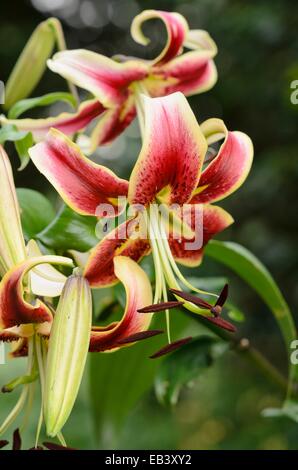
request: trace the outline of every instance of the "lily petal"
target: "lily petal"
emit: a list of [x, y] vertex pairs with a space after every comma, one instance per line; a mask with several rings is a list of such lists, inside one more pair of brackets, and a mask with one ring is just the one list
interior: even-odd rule
[[155, 66], [150, 77], [147, 78], [145, 82], [151, 96], [160, 96], [169, 94], [177, 91], [181, 91], [187, 96], [204, 92], [213, 87], [217, 80], [217, 71], [213, 59], [217, 52], [217, 48], [214, 42], [207, 32], [202, 30], [196, 30], [198, 36], [197, 41], [190, 43], [189, 47], [196, 49], [175, 58], [162, 66]]
[[253, 156], [253, 145], [250, 138], [244, 133], [237, 131], [228, 131], [223, 122], [218, 119], [209, 119], [202, 124], [201, 128], [209, 144], [213, 143], [224, 137], [224, 141], [221, 146], [216, 156], [202, 173], [199, 182], [198, 187], [192, 199], [191, 203], [204, 203], [218, 201], [228, 196], [238, 189], [243, 183], [248, 175], [252, 164]]
[[[150, 282], [146, 274], [138, 265], [138, 264], [129, 258], [122, 256], [118, 256], [114, 258], [114, 267], [116, 276], [124, 285], [126, 293], [126, 306], [124, 314], [121, 320], [105, 327], [93, 327], [91, 334], [90, 347], [90, 352], [97, 351], [115, 350], [122, 346], [118, 343], [126, 338], [148, 329], [152, 318], [151, 314], [144, 315], [140, 314], [137, 310], [147, 305], [152, 304], [152, 291]], [[123, 346], [127, 346], [132, 343], [127, 344], [123, 342]]]
[[12, 349], [9, 354], [11, 358], [26, 357], [28, 354], [28, 342], [27, 338], [21, 338], [17, 341], [12, 343]]
[[99, 120], [91, 135], [90, 148], [86, 150], [88, 155], [94, 152], [98, 146], [107, 144], [111, 142], [126, 129], [136, 116], [136, 111], [134, 97], [132, 92], [125, 101], [119, 106], [106, 111], [104, 115]]
[[9, 159], [2, 146], [0, 146], [0, 176], [1, 186], [0, 209], [0, 276], [2, 276], [13, 266], [26, 258], [25, 245], [21, 226], [20, 215], [20, 211], [15, 189], [12, 170]]
[[207, 148], [207, 144], [194, 115], [185, 97], [180, 93], [176, 93], [162, 98], [153, 98], [144, 97], [145, 111], [145, 134], [142, 148], [139, 157], [131, 175], [128, 196], [130, 203], [146, 205], [152, 202], [158, 194], [161, 201], [167, 204], [184, 204], [190, 199], [193, 192], [197, 186], [202, 165]]
[[144, 62], [136, 60], [129, 60], [124, 63], [119, 63], [102, 55], [91, 51], [79, 49], [79, 50], [64, 51], [55, 54], [52, 59], [48, 61], [48, 67], [53, 71], [80, 87], [87, 90], [97, 97], [102, 104], [106, 107], [113, 107], [122, 103], [126, 96], [126, 89], [132, 82], [141, 80], [147, 76], [148, 71], [148, 67]]
[[[203, 248], [212, 237], [226, 228], [233, 223], [233, 219], [230, 214], [220, 207], [206, 204], [207, 205], [189, 205], [190, 216], [192, 221], [191, 227], [194, 231], [199, 242], [198, 247], [194, 243], [196, 239], [176, 239], [173, 235], [169, 234], [169, 244], [173, 255], [176, 261], [183, 265], [191, 267], [197, 266], [201, 263], [203, 255]], [[199, 222], [202, 211], [203, 211], [203, 229]]]
[[29, 150], [30, 156], [36, 166], [39, 170], [50, 182], [55, 188], [66, 203], [78, 213], [86, 215], [96, 215], [99, 204], [110, 204], [115, 208], [115, 216], [124, 208], [118, 206], [114, 199], [127, 194], [128, 182], [117, 177], [112, 171], [89, 160], [83, 155], [78, 145], [75, 144], [63, 134], [55, 129], [51, 129], [47, 136], [45, 141], [36, 145]]
[[92, 287], [106, 287], [114, 284], [118, 282], [117, 276], [114, 270], [114, 261], [115, 257], [120, 255], [128, 257], [137, 262], [150, 252], [150, 247], [149, 242], [145, 239], [138, 238], [134, 239], [130, 238], [131, 234], [136, 227], [134, 220], [128, 220], [128, 221], [120, 225], [110, 233], [97, 245], [93, 249], [88, 260], [85, 268], [84, 275], [87, 279]]
[[161, 53], [158, 56], [152, 63], [159, 64], [167, 62], [178, 55], [182, 50], [183, 44], [189, 30], [188, 25], [184, 17], [178, 13], [155, 10], [145, 10], [135, 17], [131, 26], [131, 34], [134, 40], [138, 43], [145, 46], [150, 43], [150, 39], [145, 36], [142, 31], [142, 26], [145, 21], [152, 19], [160, 19], [165, 25], [167, 32], [167, 42]]
[[190, 49], [195, 50], [208, 50], [213, 51], [213, 56], [215, 56], [218, 52], [216, 44], [207, 31], [200, 29], [197, 29], [193, 30], [189, 30], [186, 36], [185, 43], [184, 41], [184, 46]]
[[24, 285], [25, 277], [28, 272], [39, 264], [46, 263], [59, 264], [71, 266], [72, 262], [68, 257], [50, 256], [46, 256], [28, 259], [17, 265], [5, 274], [0, 284], [0, 329], [8, 328], [22, 324], [33, 323], [52, 322], [52, 315], [47, 306], [38, 299], [32, 304], [24, 298]]
[[[29, 274], [30, 278], [30, 289], [33, 294], [41, 296], [50, 297], [55, 297], [60, 295], [62, 291], [67, 278], [55, 268], [49, 264], [41, 264], [31, 270]], [[27, 249], [29, 258], [34, 257], [39, 257], [43, 255], [39, 248], [37, 244], [34, 240], [30, 240], [27, 245]]]
[[57, 129], [67, 135], [71, 135], [86, 128], [91, 121], [103, 113], [107, 109], [96, 99], [83, 102], [76, 113], [72, 113], [64, 112], [57, 116], [44, 119], [17, 119], [13, 120], [5, 118], [5, 116], [1, 116], [0, 119], [1, 124], [8, 124], [15, 125], [20, 130], [32, 132], [35, 141], [39, 142], [44, 139], [51, 128]]

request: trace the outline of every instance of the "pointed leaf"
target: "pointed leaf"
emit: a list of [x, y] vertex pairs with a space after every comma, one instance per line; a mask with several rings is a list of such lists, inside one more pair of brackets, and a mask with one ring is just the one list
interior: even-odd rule
[[17, 188], [17, 195], [21, 211], [21, 219], [23, 232], [27, 240], [33, 238], [48, 225], [50, 224], [55, 217], [55, 212], [49, 200], [42, 194], [35, 190], [24, 188]]
[[22, 139], [15, 141], [15, 147], [19, 157], [20, 161], [20, 167], [17, 169], [20, 171], [24, 170], [29, 162], [30, 161], [30, 157], [28, 152], [29, 148], [33, 146], [34, 145], [34, 141], [33, 136], [31, 132], [28, 132], [26, 136]]
[[211, 365], [214, 359], [227, 350], [229, 346], [224, 342], [212, 337], [206, 336], [200, 336], [173, 353], [166, 358], [162, 363], [157, 373], [155, 380], [155, 391], [159, 402], [165, 405], [177, 405], [182, 387], [186, 385], [191, 381], [195, 379]]
[[281, 292], [273, 278], [265, 266], [248, 250], [240, 245], [232, 242], [223, 242], [211, 240], [208, 245], [205, 252], [206, 254], [227, 266], [235, 272], [249, 285], [255, 290], [270, 309], [275, 317], [281, 331], [285, 344], [289, 360], [289, 383], [288, 398], [294, 396], [293, 401], [298, 400], [295, 397], [295, 388], [293, 385], [298, 382], [298, 366], [291, 362], [291, 352], [290, 345], [296, 338], [296, 329], [291, 312]]
[[95, 232], [96, 229], [97, 219], [91, 216], [82, 216], [74, 212], [68, 207], [64, 205], [51, 223], [37, 235], [37, 239], [52, 249], [87, 251], [99, 242]]
[[75, 97], [69, 93], [65, 92], [54, 92], [39, 97], [21, 100], [14, 105], [10, 110], [8, 114], [8, 119], [17, 119], [20, 115], [29, 110], [37, 107], [41, 107], [50, 105], [58, 101], [63, 101], [69, 104], [73, 107], [77, 105]]

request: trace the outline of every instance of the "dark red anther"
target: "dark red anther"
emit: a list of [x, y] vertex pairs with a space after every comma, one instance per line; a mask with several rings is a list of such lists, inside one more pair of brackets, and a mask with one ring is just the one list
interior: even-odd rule
[[214, 324], [220, 328], [224, 329], [233, 333], [237, 331], [236, 327], [234, 325], [220, 317], [211, 317], [201, 316], [203, 319], [213, 324]]
[[192, 337], [186, 337], [186, 338], [173, 342], [170, 343], [149, 357], [152, 359], [158, 358], [162, 356], [170, 353], [178, 349], [186, 344], [192, 340]]
[[188, 293], [174, 289], [170, 289], [171, 292], [187, 301], [188, 301], [200, 307], [200, 308], [210, 310], [213, 306], [209, 303], [202, 299], [196, 296], [189, 293]]
[[164, 333], [164, 330], [147, 330], [149, 331], [138, 332], [129, 336], [126, 337], [116, 342], [118, 343], [115, 344], [124, 344], [131, 343], [149, 338], [154, 336], [160, 334]]
[[13, 434], [13, 443], [12, 450], [20, 450], [21, 448], [21, 439], [19, 429], [16, 429]]
[[169, 309], [175, 308], [184, 305], [184, 302], [176, 301], [171, 301], [167, 302], [164, 302], [147, 306], [138, 310], [139, 313], [151, 313], [163, 311]]
[[62, 451], [78, 450], [76, 449], [64, 446], [50, 442], [43, 442], [43, 445], [49, 450], [64, 450]]
[[0, 449], [4, 448], [5, 446], [9, 444], [9, 441], [5, 440], [0, 440]]

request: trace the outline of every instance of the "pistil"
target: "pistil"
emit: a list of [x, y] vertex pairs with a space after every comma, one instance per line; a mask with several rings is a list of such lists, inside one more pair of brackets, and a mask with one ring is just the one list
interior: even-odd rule
[[[163, 216], [160, 212], [157, 204], [151, 204], [146, 213], [146, 220], [148, 233], [148, 237], [150, 241], [155, 271], [155, 285], [154, 304], [163, 301], [166, 307], [168, 300], [167, 287], [173, 289], [180, 290], [180, 283], [186, 288], [205, 295], [218, 297], [215, 294], [201, 290], [192, 285], [182, 274], [177, 265], [171, 252], [166, 231], [167, 226]], [[183, 306], [192, 312], [206, 316], [206, 311], [193, 303], [186, 301]], [[165, 309], [168, 342], [171, 343], [170, 324], [170, 318], [169, 309]]]

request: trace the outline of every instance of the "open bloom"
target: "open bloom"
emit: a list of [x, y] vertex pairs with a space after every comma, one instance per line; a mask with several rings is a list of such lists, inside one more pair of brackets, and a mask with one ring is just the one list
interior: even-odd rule
[[59, 256], [43, 256], [35, 242], [31, 241], [26, 248], [22, 232], [19, 209], [10, 163], [4, 149], [0, 146], [0, 170], [2, 189], [0, 200], [0, 274], [2, 278], [0, 285], [0, 341], [16, 341], [12, 355], [20, 355], [27, 352], [27, 338], [33, 335], [35, 330], [45, 335], [49, 330], [52, 320], [52, 313], [46, 304], [35, 296], [43, 296], [53, 297], [61, 294], [66, 277], [51, 266], [51, 264], [72, 265], [72, 259]]
[[[131, 34], [135, 41], [144, 45], [149, 44], [149, 39], [142, 34], [142, 25], [145, 21], [156, 18], [162, 20], [167, 30], [167, 43], [156, 59], [152, 60], [145, 60], [122, 56], [118, 56], [112, 59], [88, 50], [70, 50], [57, 53], [48, 63], [49, 68], [76, 85], [88, 91], [93, 95], [94, 99], [83, 102], [76, 113], [64, 113], [54, 118], [34, 120], [30, 119], [8, 120], [2, 117], [2, 123], [14, 124], [20, 129], [32, 132], [36, 141], [42, 140], [51, 126], [58, 129], [68, 136], [82, 130], [94, 119], [100, 117], [92, 133], [86, 152], [91, 153], [99, 145], [110, 142], [128, 126], [136, 115], [137, 109], [141, 114], [140, 101], [140, 92], [156, 97], [167, 95], [176, 91], [181, 91], [187, 96], [203, 92], [211, 88], [217, 80], [217, 74], [213, 59], [217, 52], [216, 45], [205, 30], [190, 30], [184, 17], [180, 14], [153, 10], [146, 10], [134, 18], [131, 28]], [[189, 48], [188, 52], [182, 54], [184, 47]]]
[[[148, 329], [151, 321], [151, 315], [140, 315], [137, 310], [152, 303], [152, 289], [148, 278], [144, 271], [133, 261], [120, 256], [114, 258], [114, 272], [118, 280], [124, 284], [127, 298], [124, 314], [120, 320], [103, 327], [97, 326], [90, 327], [92, 305], [88, 280], [79, 275], [68, 278], [54, 268], [52, 264], [72, 266], [72, 259], [51, 255], [42, 255], [36, 242], [31, 240], [26, 247], [22, 232], [19, 208], [9, 159], [0, 145], [0, 174], [2, 186], [0, 201], [0, 272], [2, 279], [0, 283], [0, 341], [9, 341], [12, 346], [12, 357], [28, 356], [26, 374], [13, 380], [2, 388], [2, 392], [9, 392], [19, 385], [23, 387], [17, 403], [0, 427], [0, 435], [4, 432], [17, 416], [27, 402], [31, 400], [33, 391], [31, 384], [39, 377], [44, 403], [45, 381], [51, 385], [46, 396], [47, 411], [46, 415], [48, 430], [51, 434], [57, 434], [66, 420], [72, 408], [80, 383], [87, 351], [109, 351], [132, 345], [136, 341], [161, 332]], [[57, 309], [57, 317], [50, 298], [61, 295]], [[64, 383], [65, 389], [56, 391], [58, 385]], [[49, 365], [49, 373], [47, 361], [48, 349], [51, 354]], [[58, 363], [52, 360], [58, 350]], [[52, 339], [48, 347], [48, 337]]]
[[[155, 267], [156, 283], [154, 303], [162, 299], [167, 300], [166, 286], [180, 290], [179, 282], [190, 287], [177, 266], [177, 262], [189, 266], [200, 265], [204, 245], [210, 238], [230, 225], [234, 219], [223, 209], [210, 203], [224, 198], [236, 190], [244, 181], [252, 164], [253, 150], [251, 140], [242, 132], [228, 130], [220, 119], [210, 119], [199, 126], [184, 96], [179, 92], [163, 98], [144, 98], [144, 122], [145, 134], [141, 151], [128, 183], [121, 180], [105, 168], [86, 159], [82, 154], [78, 146], [57, 130], [51, 130], [45, 141], [31, 148], [30, 155], [37, 168], [47, 177], [67, 204], [80, 213], [88, 215], [107, 215], [107, 201], [114, 211], [116, 194], [123, 196], [127, 191], [129, 204], [133, 212], [133, 216], [106, 235], [92, 251], [86, 265], [84, 274], [92, 287], [103, 287], [117, 282], [113, 262], [114, 257], [118, 255], [126, 256], [138, 261], [144, 256], [152, 252]], [[213, 144], [224, 139], [212, 161], [204, 164], [209, 142]], [[189, 303], [190, 309], [201, 313], [205, 311]], [[141, 226], [145, 220], [146, 229], [145, 236]], [[156, 209], [162, 203], [163, 211]], [[165, 212], [171, 216], [165, 221]], [[181, 213], [189, 216], [181, 218]], [[177, 234], [182, 227], [182, 235]], [[119, 204], [115, 210], [119, 213]]]

